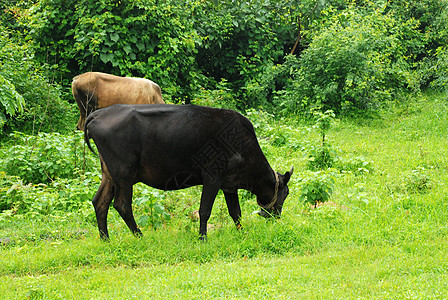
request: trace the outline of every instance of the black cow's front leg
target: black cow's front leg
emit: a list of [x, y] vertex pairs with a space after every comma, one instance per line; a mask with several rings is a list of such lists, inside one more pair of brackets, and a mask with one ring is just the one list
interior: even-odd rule
[[237, 191], [233, 192], [224, 192], [224, 194], [229, 213], [238, 229], [242, 228], [241, 227], [241, 222], [240, 224], [241, 218], [241, 210]]
[[203, 187], [200, 204], [199, 214], [200, 216], [200, 222], [199, 235], [201, 240], [205, 240], [207, 233], [207, 223], [210, 217], [213, 205], [217, 194], [220, 188], [220, 182], [211, 179], [208, 183], [204, 182]]

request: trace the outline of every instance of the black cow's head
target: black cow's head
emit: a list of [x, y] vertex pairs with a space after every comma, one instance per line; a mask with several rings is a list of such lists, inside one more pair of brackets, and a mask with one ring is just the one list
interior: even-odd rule
[[276, 184], [277, 182], [275, 189], [274, 194], [272, 199], [268, 205], [260, 205], [262, 208], [262, 210], [258, 211], [258, 214], [266, 218], [273, 217], [279, 218], [281, 214], [283, 205], [285, 200], [289, 193], [289, 189], [287, 185], [293, 172], [294, 168], [292, 168], [291, 171], [287, 172], [283, 175], [276, 172]]

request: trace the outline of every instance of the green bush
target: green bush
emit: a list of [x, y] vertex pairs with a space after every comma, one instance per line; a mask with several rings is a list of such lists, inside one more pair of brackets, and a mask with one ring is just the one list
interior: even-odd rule
[[9, 37], [9, 33], [2, 27], [0, 26], [0, 99], [0, 133], [5, 132], [16, 130], [29, 133], [41, 130], [44, 131], [55, 131], [67, 132], [73, 129], [75, 124], [74, 107], [61, 100], [61, 89], [50, 83], [44, 75], [44, 70], [33, 61], [33, 53], [28, 45], [24, 44], [19, 44]]
[[292, 110], [305, 110], [310, 107], [321, 106], [324, 110], [331, 109], [338, 113], [352, 114], [357, 111], [372, 111], [391, 101], [397, 100], [406, 92], [415, 92], [419, 90], [417, 78], [412, 71], [408, 56], [409, 44], [418, 42], [418, 22], [412, 19], [406, 21], [398, 19], [391, 15], [384, 15], [377, 11], [369, 14], [360, 13], [355, 8], [336, 15], [322, 32], [316, 36], [300, 58], [293, 74], [293, 82], [286, 88], [285, 100]]
[[193, 1], [169, 0], [162, 3], [152, 0], [131, 1], [93, 0], [54, 0], [26, 1], [19, 0], [9, 5], [3, 0], [0, 17], [9, 29], [19, 29], [22, 36], [31, 41], [39, 64], [50, 66], [58, 81], [68, 88], [74, 75], [91, 70], [150, 78], [161, 85], [166, 100], [178, 102], [202, 101], [204, 96], [198, 96], [198, 90], [211, 91], [206, 97], [220, 97], [221, 84], [225, 79], [226, 87], [224, 101], [230, 101], [229, 107], [236, 105], [237, 109], [261, 108], [286, 114], [308, 111], [309, 107], [320, 104], [326, 109], [331, 108], [338, 114], [372, 110], [403, 97], [404, 93], [418, 91], [420, 84], [427, 86], [438, 78], [434, 85], [440, 86], [442, 80], [435, 69], [444, 65], [444, 56], [438, 54], [436, 49], [442, 49], [448, 43], [446, 0], [428, 0], [417, 2], [412, 0], [360, 2], [334, 0], [322, 1], [301, 1], [289, 0], [281, 2], [260, 0], [250, 1]]
[[39, 2], [33, 10], [33, 21], [30, 25], [33, 35], [33, 41], [37, 60], [42, 64], [47, 63], [62, 73], [64, 84], [69, 85], [72, 76], [88, 71], [101, 71], [118, 75], [145, 77], [157, 82], [162, 88], [164, 95], [180, 98], [191, 97], [192, 93], [197, 90], [199, 78], [194, 57], [201, 39], [191, 25], [189, 13], [193, 4], [178, 3], [171, 1], [164, 6], [150, 0], [137, 1], [87, 0], [66, 1], [62, 0], [45, 0]]
[[277, 1], [253, 0], [255, 1], [197, 1], [192, 16], [194, 26], [203, 40], [198, 46], [198, 51], [196, 57], [197, 63], [203, 74], [210, 76], [218, 82], [223, 78], [229, 82], [233, 89], [236, 98], [240, 99], [237, 107], [241, 109], [262, 107], [274, 111], [273, 103], [277, 93], [282, 91], [288, 76], [286, 68], [282, 67], [286, 55], [292, 52], [299, 54], [313, 38], [315, 34], [335, 10], [346, 8], [346, 1], [333, 0], [316, 2], [312, 0], [298, 1], [293, 0]]
[[271, 64], [281, 62], [284, 56], [293, 45], [297, 32], [297, 20], [296, 16], [299, 12], [295, 1], [281, 2], [259, 0], [255, 1], [210, 1], [198, 2], [194, 12], [194, 26], [204, 41], [199, 45], [196, 57], [199, 66], [203, 73], [211, 76], [218, 82], [223, 78], [232, 84], [236, 95], [241, 98], [240, 107], [257, 107], [264, 103], [255, 89], [258, 82], [257, 77]]
[[9, 175], [18, 176], [26, 183], [49, 183], [58, 178], [77, 178], [82, 170], [87, 171], [93, 170], [97, 160], [92, 156], [85, 156], [85, 151], [81, 133], [77, 133], [72, 136], [65, 136], [58, 133], [40, 133], [36, 136], [27, 135], [23, 133], [16, 132], [11, 135], [10, 144], [3, 149], [2, 157], [1, 161], [3, 170]]
[[215, 88], [213, 89], [200, 88], [198, 92], [194, 94], [191, 104], [213, 107], [235, 109], [238, 107], [238, 102], [235, 98], [233, 92], [229, 86], [228, 82], [223, 78], [219, 83], [217, 83]]
[[23, 181], [19, 177], [15, 176], [9, 176], [4, 172], [0, 170], [0, 211], [7, 210], [12, 208], [15, 202], [17, 195], [17, 187], [23, 185]]
[[137, 221], [138, 225], [145, 227], [150, 226], [155, 229], [159, 228], [167, 221], [171, 219], [171, 215], [166, 212], [162, 200], [164, 200], [164, 194], [157, 190], [150, 189], [144, 186], [135, 198], [134, 197], [134, 202], [138, 209], [140, 214], [141, 214]]
[[415, 44], [415, 41], [409, 40], [414, 61], [416, 62], [424, 58], [430, 58], [434, 57], [436, 49], [448, 45], [448, 27], [445, 25], [448, 24], [448, 13], [447, 15], [448, 4], [448, 0], [425, 0], [421, 1], [407, 0], [395, 0], [383, 4], [384, 13], [391, 13], [401, 20], [416, 20], [418, 23], [418, 30], [425, 35], [420, 36], [419, 42]]
[[439, 90], [448, 92], [448, 48], [446, 45], [445, 47], [441, 47], [437, 49], [436, 54], [436, 59], [435, 63], [431, 67], [431, 72], [434, 76], [434, 80], [431, 82], [431, 86]]
[[[321, 19], [320, 12], [327, 6], [331, 6], [332, 1], [315, 5], [314, 1], [298, 1], [276, 2], [260, 0], [254, 1], [190, 1], [170, 0], [161, 5], [156, 1], [150, 0], [134, 1], [86, 0], [63, 1], [59, 0], [41, 0], [30, 11], [32, 21], [29, 26], [38, 62], [50, 65], [62, 75], [64, 85], [68, 86], [73, 75], [92, 70], [122, 75], [130, 75], [149, 78], [158, 83], [167, 99], [189, 102], [201, 87], [207, 90], [220, 90], [212, 86], [225, 80], [238, 102], [238, 108], [257, 107], [263, 102], [256, 90], [260, 82], [259, 75], [271, 66], [282, 62], [285, 55], [291, 51], [299, 31], [312, 30], [315, 18]], [[299, 45], [297, 53], [303, 48]], [[308, 34], [303, 39], [308, 40]]]
[[328, 169], [330, 170], [313, 172], [309, 171], [304, 174], [299, 180], [300, 181], [301, 189], [299, 199], [304, 202], [316, 206], [321, 203], [328, 201], [333, 193], [336, 174], [334, 170]]
[[26, 214], [28, 216], [53, 214], [57, 212], [75, 212], [87, 219], [91, 221], [94, 216], [94, 211], [91, 205], [91, 201], [96, 190], [91, 188], [92, 185], [99, 185], [100, 179], [99, 175], [91, 173], [86, 173], [86, 179], [78, 178], [73, 180], [65, 179], [60, 179], [47, 184], [25, 184], [23, 180], [16, 176], [9, 176], [4, 172], [0, 172], [0, 211], [2, 215], [9, 216], [17, 214], [22, 215]]
[[23, 112], [23, 107], [25, 102], [22, 96], [15, 90], [15, 86], [0, 74], [0, 105], [1, 103], [0, 110], [0, 134], [4, 125], [7, 121], [7, 114], [11, 117], [18, 113]]
[[337, 154], [335, 150], [327, 143], [323, 143], [322, 145], [316, 146], [312, 146], [311, 149], [308, 149], [308, 157], [307, 168], [313, 171], [320, 170], [324, 170], [333, 167], [336, 160], [336, 156]]
[[[434, 68], [443, 68], [444, 58], [435, 51], [446, 45], [448, 34], [446, 27], [446, 1], [430, 0], [419, 3], [409, 0], [386, 2], [351, 2], [335, 0], [317, 2], [309, 0], [299, 2], [292, 0], [280, 2], [260, 0], [252, 1], [190, 1], [170, 0], [161, 5], [155, 0], [132, 1], [92, 0], [41, 0], [29, 8], [25, 22], [39, 63], [51, 66], [64, 86], [68, 87], [73, 75], [92, 70], [124, 75], [150, 78], [160, 85], [166, 100], [178, 102], [197, 102], [240, 109], [261, 108], [278, 113], [307, 113], [310, 107], [319, 106], [349, 115], [373, 111], [398, 99], [404, 99], [407, 92], [418, 92], [421, 84], [425, 86], [438, 79], [434, 84], [440, 86], [445, 76], [439, 76]], [[215, 96], [219, 101], [209, 100]]]
[[333, 165], [337, 157], [337, 153], [336, 152], [326, 139], [326, 135], [328, 131], [331, 127], [336, 121], [334, 112], [332, 110], [328, 110], [322, 113], [319, 109], [312, 109], [311, 113], [314, 117], [315, 121], [315, 125], [313, 127], [319, 131], [321, 138], [321, 144], [318, 146], [313, 146], [309, 149], [308, 154], [308, 168], [311, 170], [322, 170], [333, 167]]

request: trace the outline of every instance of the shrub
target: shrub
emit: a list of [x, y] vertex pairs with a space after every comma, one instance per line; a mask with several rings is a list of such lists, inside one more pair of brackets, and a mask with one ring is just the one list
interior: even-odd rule
[[0, 211], [11, 209], [15, 201], [17, 191], [16, 187], [23, 185], [22, 181], [19, 177], [15, 176], [9, 176], [4, 172], [0, 170]]
[[195, 93], [191, 102], [192, 104], [213, 107], [223, 108], [236, 109], [237, 107], [237, 101], [234, 97], [233, 93], [226, 79], [222, 79], [219, 83], [217, 83], [215, 88], [211, 89], [201, 88], [199, 92]]
[[429, 177], [426, 173], [427, 173], [426, 169], [422, 167], [418, 167], [407, 174], [404, 179], [404, 186], [406, 191], [413, 193], [423, 193], [427, 191], [427, 190], [431, 188], [431, 181]]
[[95, 191], [90, 185], [99, 185], [100, 179], [99, 175], [91, 173], [86, 173], [87, 177], [83, 179], [79, 178], [73, 180], [65, 179], [56, 180], [48, 184], [26, 184], [18, 176], [9, 176], [4, 172], [0, 172], [0, 211], [4, 215], [15, 215], [13, 214], [24, 215], [53, 214], [56, 212], [75, 212], [79, 213], [88, 220], [92, 220], [94, 213], [91, 204]]
[[73, 129], [75, 124], [74, 115], [74, 107], [61, 100], [61, 90], [49, 82], [45, 77], [42, 68], [33, 62], [33, 53], [27, 44], [21, 45], [10, 39], [8, 33], [4, 28], [0, 26], [0, 64], [2, 67], [0, 69], [0, 134], [3, 127], [5, 132], [16, 130], [29, 133], [41, 130], [46, 131], [57, 130], [62, 132], [66, 132]]
[[77, 178], [80, 174], [81, 170], [94, 170], [95, 161], [93, 156], [83, 156], [83, 146], [82, 133], [76, 133], [72, 136], [65, 136], [58, 133], [40, 133], [36, 136], [32, 136], [22, 133], [15, 132], [11, 136], [13, 145], [4, 150], [2, 154], [2, 168], [7, 174], [20, 177], [26, 183], [48, 183], [53, 181], [57, 178]]
[[448, 48], [446, 45], [445, 47], [441, 47], [437, 49], [436, 54], [436, 60], [432, 68], [431, 72], [434, 76], [434, 80], [431, 82], [431, 86], [439, 90], [444, 91], [448, 91]]
[[223, 78], [232, 83], [235, 93], [241, 100], [238, 108], [257, 107], [265, 104], [263, 92], [259, 93], [260, 82], [259, 77], [271, 65], [282, 61], [285, 54], [293, 46], [296, 36], [298, 5], [294, 1], [282, 2], [258, 0], [254, 1], [207, 1], [199, 2], [194, 11], [194, 26], [204, 39], [198, 48], [196, 59], [203, 73], [211, 76], [218, 82]]
[[192, 3], [177, 3], [173, 1], [163, 5], [158, 5], [152, 0], [133, 1], [93, 0], [78, 0], [74, 1], [56, 0], [39, 1], [33, 11], [33, 21], [30, 25], [33, 35], [34, 48], [39, 62], [49, 64], [63, 74], [64, 84], [68, 85], [73, 75], [92, 70], [121, 75], [145, 77], [157, 82], [165, 95], [179, 98], [188, 97], [198, 88], [198, 75], [194, 57], [197, 45], [201, 39], [191, 25], [190, 11]]
[[323, 203], [329, 200], [333, 192], [336, 175], [334, 170], [330, 169], [326, 171], [321, 171], [313, 172], [309, 171], [304, 174], [299, 180], [301, 185], [301, 189], [299, 199], [305, 203], [308, 203], [316, 207], [319, 203]]
[[23, 98], [15, 89], [14, 85], [7, 80], [1, 73], [0, 76], [0, 105], [1, 103], [0, 110], [0, 134], [4, 125], [7, 121], [7, 114], [11, 117], [18, 113], [23, 112], [23, 107], [25, 102]]
[[313, 146], [309, 151], [308, 158], [308, 168], [311, 170], [321, 170], [332, 167], [336, 159], [336, 151], [330, 146], [326, 140], [326, 135], [328, 131], [335, 122], [335, 115], [332, 110], [328, 110], [323, 113], [317, 109], [313, 109], [312, 113], [315, 119], [315, 123], [314, 128], [317, 128], [321, 136], [321, 145], [316, 147]]
[[308, 161], [307, 166], [309, 170], [324, 170], [333, 167], [336, 160], [336, 152], [331, 146], [326, 143], [321, 144], [323, 145], [317, 146], [312, 146], [308, 151]]
[[171, 219], [171, 215], [165, 211], [165, 208], [161, 202], [164, 198], [164, 194], [163, 194], [156, 190], [150, 189], [143, 187], [139, 194], [141, 194], [135, 198], [134, 203], [138, 208], [140, 213], [142, 213], [137, 222], [141, 226], [150, 226], [156, 229], [160, 228], [163, 224], [165, 222]]
[[[415, 39], [409, 39], [408, 44], [410, 47], [410, 52], [413, 56], [414, 63], [420, 60], [432, 59], [437, 55], [437, 51], [442, 47], [446, 47], [448, 43], [448, 27], [445, 25], [448, 24], [448, 16], [447, 12], [448, 4], [448, 0], [426, 0], [422, 1], [406, 0], [401, 0], [397, 1], [390, 1], [385, 4], [384, 10], [391, 13], [401, 20], [415, 20], [418, 24], [418, 29], [422, 34], [417, 42]], [[426, 86], [429, 82], [422, 82]]]
[[293, 100], [297, 103], [299, 109], [305, 110], [310, 107], [321, 106], [324, 110], [331, 109], [338, 113], [351, 114], [358, 111], [372, 111], [391, 101], [399, 99], [402, 94], [406, 92], [419, 90], [417, 76], [412, 72], [408, 57], [408, 44], [416, 41], [418, 22], [412, 19], [405, 21], [388, 14], [383, 15], [378, 10], [368, 14], [361, 13], [354, 9], [349, 9], [335, 16], [325, 29], [316, 36], [300, 58], [293, 74], [293, 82], [286, 88], [285, 99], [291, 108]]

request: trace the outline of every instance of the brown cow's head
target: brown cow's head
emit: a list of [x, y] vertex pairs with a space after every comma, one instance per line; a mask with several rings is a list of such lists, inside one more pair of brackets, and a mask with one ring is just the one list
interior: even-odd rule
[[77, 125], [77, 129], [82, 131], [83, 130], [84, 130], [85, 123], [87, 116], [97, 108], [97, 98], [95, 94], [91, 93], [85, 93], [82, 89], [76, 90], [73, 87], [73, 94], [77, 103], [79, 109], [80, 115], [79, 121], [78, 121]]

